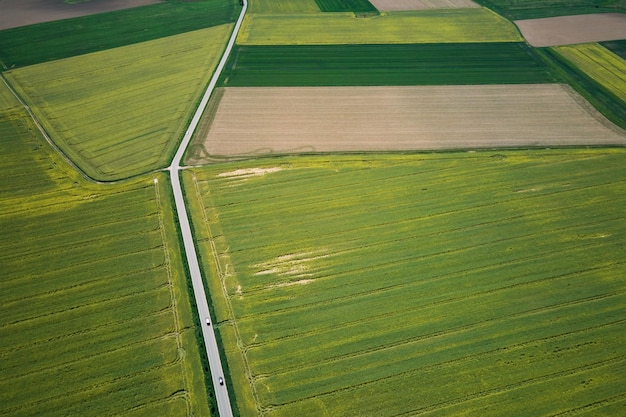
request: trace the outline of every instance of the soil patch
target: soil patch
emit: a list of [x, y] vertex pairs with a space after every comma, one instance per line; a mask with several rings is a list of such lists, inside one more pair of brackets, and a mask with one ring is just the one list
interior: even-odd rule
[[39, 23], [83, 16], [117, 10], [132, 8], [161, 2], [161, 0], [95, 0], [74, 4], [67, 4], [62, 0], [0, 0], [0, 30], [29, 25]]
[[608, 13], [604, 14], [593, 14], [521, 20], [514, 21], [527, 41], [532, 45], [536, 47], [556, 46], [561, 45], [596, 42], [626, 39], [626, 14], [618, 13]]
[[[226, 88], [208, 133], [194, 144], [205, 148], [203, 155], [232, 157], [284, 153], [421, 150], [432, 149], [510, 147], [572, 145], [626, 144], [626, 132], [610, 123], [569, 87], [559, 84], [537, 85], [419, 86], [387, 87], [256, 87]], [[190, 161], [201, 164], [212, 159], [207, 157]]]
[[398, 11], [415, 10], [438, 9], [474, 8], [482, 7], [471, 0], [369, 0], [379, 11]]

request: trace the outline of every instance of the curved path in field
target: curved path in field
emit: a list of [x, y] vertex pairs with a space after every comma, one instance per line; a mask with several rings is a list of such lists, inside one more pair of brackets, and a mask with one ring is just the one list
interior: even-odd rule
[[205, 293], [196, 250], [190, 225], [189, 218], [180, 182], [181, 160], [194, 132], [227, 60], [233, 46], [247, 9], [247, 0], [243, 0], [243, 7], [223, 55], [206, 90], [199, 106], [168, 169], [170, 174], [177, 214], [183, 238], [186, 257], [193, 285], [194, 294], [204, 339], [220, 416], [229, 417], [233, 415], [226, 383], [220, 384], [219, 379], [224, 377], [219, 351], [213, 327], [206, 324], [206, 319], [209, 315], [208, 301]]

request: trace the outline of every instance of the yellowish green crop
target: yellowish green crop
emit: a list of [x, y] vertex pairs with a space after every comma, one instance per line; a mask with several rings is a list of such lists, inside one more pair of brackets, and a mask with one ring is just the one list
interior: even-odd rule
[[284, 13], [288, 14], [309, 13], [317, 13], [321, 11], [314, 0], [251, 0], [249, 3], [248, 13]]
[[474, 9], [435, 10], [412, 12], [398, 12], [366, 17], [356, 16], [352, 13], [330, 13], [291, 15], [247, 15], [237, 42], [244, 45], [361, 44], [481, 42], [502, 42], [523, 40], [513, 24], [485, 8]]
[[564, 58], [579, 68], [590, 77], [608, 90], [614, 94], [626, 104], [626, 61], [606, 48], [596, 43], [554, 47], [554, 50]]
[[229, 24], [96, 53], [26, 67], [5, 73], [12, 84], [29, 105], [51, 137], [76, 164], [92, 177], [103, 180], [123, 178], [166, 166], [206, 85], [214, 70], [233, 25]]

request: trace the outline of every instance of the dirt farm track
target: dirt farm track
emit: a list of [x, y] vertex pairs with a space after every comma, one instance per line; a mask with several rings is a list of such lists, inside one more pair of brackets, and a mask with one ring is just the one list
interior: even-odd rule
[[[626, 133], [609, 122], [568, 86], [554, 84], [536, 85], [440, 86], [370, 87], [266, 87], [226, 88], [208, 133], [205, 138], [196, 138], [195, 148], [203, 147], [203, 155], [229, 156], [308, 152], [426, 150], [438, 149], [578, 145], [626, 144]], [[192, 158], [189, 163], [201, 162]]]
[[142, 6], [159, 2], [161, 0], [93, 0], [71, 5], [63, 2], [63, 0], [0, 0], [0, 30], [44, 22], [88, 15], [104, 12], [124, 9]]

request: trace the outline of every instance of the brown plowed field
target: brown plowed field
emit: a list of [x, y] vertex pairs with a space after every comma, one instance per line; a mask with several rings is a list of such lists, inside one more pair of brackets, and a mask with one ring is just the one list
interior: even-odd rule
[[225, 88], [207, 135], [195, 139], [193, 156], [187, 162], [198, 163], [207, 160], [198, 155], [227, 156], [256, 155], [272, 153], [357, 151], [385, 151], [468, 148], [572, 145], [626, 144], [626, 132], [612, 125], [569, 87], [555, 84], [533, 85], [362, 87], [269, 87]]
[[476, 8], [481, 6], [471, 0], [370, 0], [370, 3], [376, 7], [379, 11], [394, 11], [415, 10], [438, 9], [463, 8]]
[[514, 22], [518, 27], [529, 44], [538, 47], [552, 46], [626, 39], [626, 14], [618, 13], [607, 13], [605, 14], [597, 14], [565, 16], [546, 18], [519, 20]]
[[0, 0], [0, 30], [38, 23], [82, 16], [111, 11], [136, 7], [160, 2], [160, 0], [93, 0], [72, 5], [64, 3], [63, 0]]

